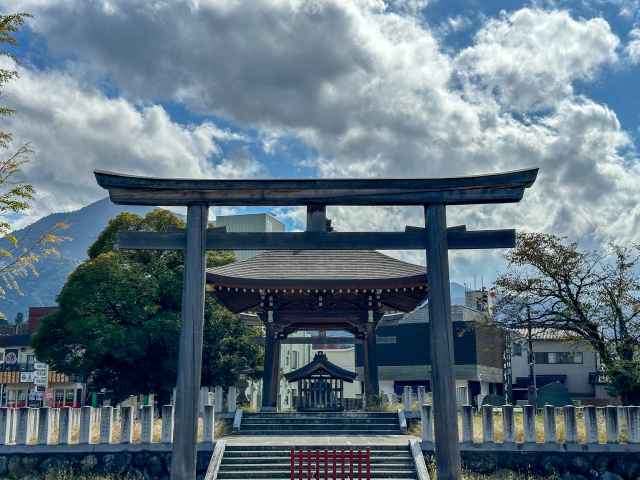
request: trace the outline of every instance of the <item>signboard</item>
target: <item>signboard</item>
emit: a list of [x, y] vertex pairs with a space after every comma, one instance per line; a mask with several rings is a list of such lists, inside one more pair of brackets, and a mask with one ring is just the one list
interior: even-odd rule
[[44, 394], [45, 406], [52, 407], [54, 406], [54, 389], [52, 388], [46, 388], [44, 392]]
[[34, 369], [37, 370], [42, 370], [46, 371], [47, 369], [47, 365], [43, 363], [37, 362], [34, 365]]
[[6, 365], [17, 365], [18, 363], [18, 349], [6, 349], [5, 352], [5, 359], [4, 361]]
[[34, 385], [44, 387], [47, 385], [47, 381], [46, 377], [44, 377], [36, 376], [33, 381]]
[[36, 386], [36, 391], [41, 392], [45, 392], [45, 387], [41, 386]]
[[36, 372], [20, 372], [20, 383], [33, 383], [35, 378], [36, 378]]

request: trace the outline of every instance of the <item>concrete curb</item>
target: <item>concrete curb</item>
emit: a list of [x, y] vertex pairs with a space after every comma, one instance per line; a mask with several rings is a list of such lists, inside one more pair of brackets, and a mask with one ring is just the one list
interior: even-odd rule
[[[640, 454], [640, 444], [575, 444], [553, 443], [484, 443], [460, 442], [460, 450], [464, 452], [528, 452], [551, 453], [557, 452], [578, 453], [629, 453]], [[424, 451], [435, 451], [435, 442], [420, 442], [420, 448]]]
[[398, 409], [397, 414], [398, 412], [398, 417], [401, 433], [405, 434], [407, 430], [407, 421], [406, 421], [404, 409]]
[[422, 452], [420, 444], [416, 439], [410, 439], [409, 444], [410, 450], [413, 457], [416, 470], [417, 474], [417, 480], [430, 480], [430, 478]]
[[[219, 467], [225, 450], [226, 444], [226, 440], [221, 440], [217, 442], [211, 458], [207, 472], [204, 480], [216, 480], [217, 478]], [[242, 410], [239, 411], [242, 412]]]

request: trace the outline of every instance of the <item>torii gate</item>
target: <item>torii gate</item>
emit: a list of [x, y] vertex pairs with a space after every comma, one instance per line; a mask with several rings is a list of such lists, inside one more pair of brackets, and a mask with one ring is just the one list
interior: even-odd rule
[[[423, 179], [290, 179], [222, 180], [170, 179], [133, 176], [95, 170], [98, 184], [109, 191], [110, 198], [117, 205], [188, 206], [186, 231], [178, 233], [121, 232], [118, 236], [118, 247], [125, 249], [185, 250], [185, 262], [179, 349], [175, 427], [172, 457], [171, 480], [196, 480], [197, 408], [202, 359], [206, 255], [207, 249], [254, 250], [304, 249], [311, 250], [334, 249], [426, 249], [428, 295], [431, 341], [431, 381], [433, 392], [434, 426], [437, 449], [436, 467], [439, 480], [461, 480], [461, 465], [456, 406], [453, 343], [449, 282], [448, 249], [509, 248], [515, 246], [515, 230], [467, 232], [465, 227], [446, 228], [446, 206], [475, 204], [519, 202], [536, 179], [538, 168], [479, 176]], [[307, 206], [307, 233], [227, 233], [221, 229], [207, 230], [209, 206]], [[404, 232], [325, 232], [326, 205], [372, 206], [423, 205], [425, 214], [425, 228], [409, 228]]]

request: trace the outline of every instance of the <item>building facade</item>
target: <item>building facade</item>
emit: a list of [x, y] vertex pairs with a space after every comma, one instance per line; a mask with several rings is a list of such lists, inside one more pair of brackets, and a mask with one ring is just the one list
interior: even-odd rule
[[[587, 344], [567, 337], [565, 333], [549, 330], [545, 331], [537, 329], [532, 329], [532, 345], [534, 356], [534, 372], [536, 387], [540, 388], [553, 382], [559, 382], [565, 386], [573, 400], [578, 400], [584, 405], [615, 405], [619, 403], [617, 398], [613, 397], [606, 392], [606, 384], [600, 373], [600, 362], [598, 356]], [[524, 330], [516, 330], [512, 335], [511, 359], [514, 394], [514, 401], [526, 400], [530, 374], [529, 367], [528, 332]]]
[[68, 406], [79, 407], [85, 404], [86, 384], [83, 378], [65, 375], [51, 370], [47, 366], [38, 361], [30, 344], [31, 336], [38, 331], [42, 317], [56, 310], [58, 307], [31, 307], [29, 311], [29, 316], [27, 325], [1, 327], [0, 336], [0, 386], [1, 390], [0, 405], [4, 407], [37, 407], [46, 406], [55, 407]]
[[[249, 214], [224, 216], [220, 215], [216, 216], [216, 227], [226, 227], [228, 232], [241, 232], [245, 233], [252, 232], [276, 233], [285, 231], [285, 225], [269, 214], [263, 213]], [[240, 250], [234, 252], [237, 260], [243, 260], [263, 252], [259, 250]]]

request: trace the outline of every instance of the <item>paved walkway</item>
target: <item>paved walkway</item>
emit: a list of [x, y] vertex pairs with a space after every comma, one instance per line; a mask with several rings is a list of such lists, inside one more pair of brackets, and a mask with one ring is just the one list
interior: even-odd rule
[[358, 446], [377, 445], [408, 445], [409, 440], [418, 438], [407, 435], [359, 435], [337, 436], [316, 435], [312, 436], [302, 436], [272, 435], [266, 436], [232, 435], [225, 438], [227, 445], [240, 446], [242, 445], [253, 446], [281, 445], [305, 447], [310, 446], [327, 446], [350, 445]]

